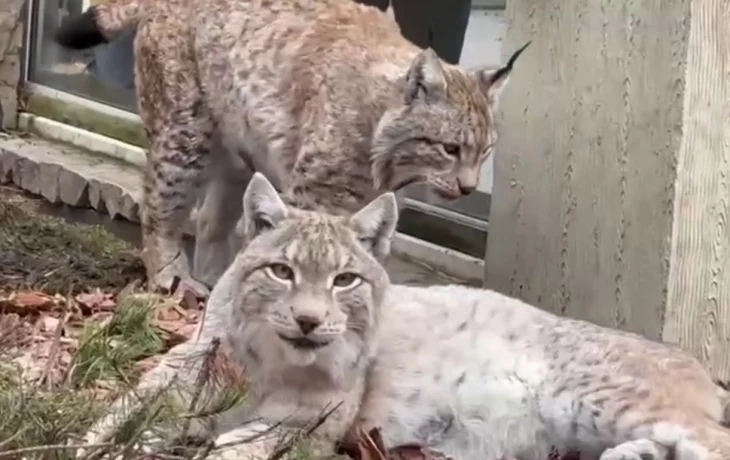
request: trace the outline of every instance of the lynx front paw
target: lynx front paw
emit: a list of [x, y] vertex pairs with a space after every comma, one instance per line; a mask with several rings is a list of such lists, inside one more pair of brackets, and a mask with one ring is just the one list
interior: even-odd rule
[[640, 440], [629, 441], [618, 445], [613, 448], [606, 449], [601, 455], [599, 460], [665, 460], [668, 454], [667, 449], [648, 439], [638, 439]]
[[207, 298], [210, 293], [209, 288], [204, 284], [196, 280], [190, 275], [190, 271], [186, 262], [182, 260], [182, 257], [178, 257], [178, 259], [169, 264], [157, 273], [151, 277], [151, 289], [155, 290], [160, 289], [169, 292], [184, 290], [191, 291], [197, 298]]

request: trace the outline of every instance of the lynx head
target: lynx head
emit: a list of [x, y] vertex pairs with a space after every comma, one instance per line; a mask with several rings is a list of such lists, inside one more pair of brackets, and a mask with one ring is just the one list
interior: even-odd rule
[[402, 81], [402, 98], [399, 104], [387, 111], [381, 119], [374, 135], [371, 162], [375, 186], [379, 189], [396, 190], [411, 183], [426, 183], [428, 188], [444, 199], [453, 200], [473, 192], [478, 185], [481, 167], [492, 151], [497, 139], [494, 113], [502, 90], [508, 81], [514, 62], [529, 43], [512, 55], [507, 64], [501, 68], [465, 71], [453, 66], [444, 66], [433, 50], [427, 49], [416, 55]]
[[388, 276], [381, 262], [389, 253], [397, 221], [397, 209], [394, 193], [385, 193], [350, 217], [337, 216], [287, 207], [268, 180], [261, 173], [255, 173], [243, 197], [243, 216], [238, 227], [245, 241], [245, 247], [233, 263], [237, 286], [234, 303], [233, 320], [238, 326], [239, 337], [246, 336], [247, 346], [260, 348], [257, 354], [296, 366], [354, 366], [368, 356], [378, 324], [379, 309], [389, 283]]

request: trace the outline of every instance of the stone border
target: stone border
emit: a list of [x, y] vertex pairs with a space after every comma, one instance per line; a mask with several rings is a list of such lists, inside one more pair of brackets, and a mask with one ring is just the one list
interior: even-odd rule
[[100, 160], [91, 155], [69, 148], [62, 149], [48, 141], [35, 138], [23, 138], [0, 134], [0, 184], [13, 184], [31, 193], [42, 196], [51, 203], [62, 203], [76, 207], [88, 207], [115, 218], [120, 216], [134, 222], [139, 222], [139, 207], [141, 184], [138, 169], [120, 162], [107, 159]]

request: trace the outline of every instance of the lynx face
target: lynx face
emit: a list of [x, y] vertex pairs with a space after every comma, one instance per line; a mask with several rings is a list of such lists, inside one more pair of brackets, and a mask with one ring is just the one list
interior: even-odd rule
[[241, 296], [236, 303], [239, 307], [236, 321], [258, 330], [256, 334], [265, 336], [266, 342], [275, 342], [292, 364], [307, 365], [313, 363], [321, 353], [342, 352], [360, 354], [367, 346], [377, 324], [379, 314], [378, 309], [388, 282], [387, 274], [378, 261], [387, 255], [397, 219], [394, 197], [390, 193], [381, 196], [350, 218], [328, 216], [287, 208], [263, 175], [257, 174], [247, 190], [244, 200], [244, 216], [239, 227], [248, 242], [246, 248], [235, 263], [242, 265]]
[[411, 183], [424, 183], [442, 199], [453, 200], [469, 194], [478, 187], [482, 164], [489, 157], [497, 140], [497, 132], [494, 115], [500, 94], [507, 83], [512, 66], [526, 45], [513, 54], [506, 66], [496, 69], [486, 69], [468, 72], [452, 66], [445, 68], [432, 50], [425, 50], [414, 59], [402, 83], [402, 105], [386, 112], [379, 123], [374, 136], [372, 158], [373, 176], [378, 187], [396, 190]]

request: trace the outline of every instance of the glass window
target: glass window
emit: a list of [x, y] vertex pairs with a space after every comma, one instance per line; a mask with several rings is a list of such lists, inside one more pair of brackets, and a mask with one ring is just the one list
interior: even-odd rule
[[[33, 4], [30, 40], [30, 61], [28, 65], [28, 78], [31, 82], [132, 112], [137, 112], [133, 76], [133, 46], [134, 30], [125, 31], [110, 43], [82, 52], [66, 50], [54, 42], [53, 37], [62, 20], [69, 14], [80, 14], [89, 6], [106, 0], [34, 0]], [[467, 68], [499, 64], [501, 57], [501, 41], [505, 31], [503, 8], [506, 0], [434, 0], [430, 16], [438, 18], [438, 23], [431, 24], [431, 20], [420, 16], [426, 13], [421, 0], [396, 0], [396, 15], [403, 18], [401, 26], [415, 42], [426, 40], [447, 60], [457, 62]], [[492, 180], [492, 158], [485, 161], [478, 191], [453, 203], [439, 202], [418, 185], [410, 187], [406, 192], [408, 209], [404, 211], [399, 230], [422, 239], [481, 258], [484, 257]], [[355, 0], [379, 6], [388, 0]]]
[[38, 0], [34, 2], [32, 22], [37, 26], [32, 28], [28, 74], [29, 81], [129, 111], [137, 112], [133, 78], [133, 30], [127, 31], [108, 44], [81, 52], [68, 50], [55, 43], [53, 37], [58, 27], [66, 16], [79, 14], [99, 0]]

